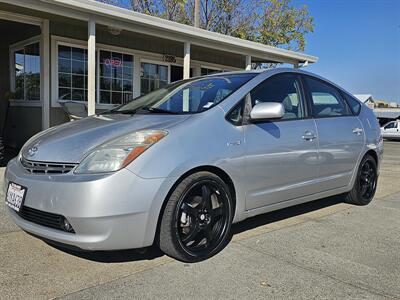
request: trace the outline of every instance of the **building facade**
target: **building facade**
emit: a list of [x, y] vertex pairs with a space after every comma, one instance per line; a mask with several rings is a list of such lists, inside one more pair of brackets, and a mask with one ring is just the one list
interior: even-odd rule
[[[316, 57], [235, 38], [215, 33], [115, 7], [91, 0], [0, 0], [0, 33], [2, 37], [0, 67], [0, 120], [5, 126], [5, 137], [8, 145], [18, 148], [32, 135], [44, 129], [69, 121], [61, 105], [65, 102], [74, 101], [86, 104], [88, 115], [131, 101], [135, 98], [174, 81], [189, 77], [234, 70], [251, 69], [253, 63], [286, 63], [298, 68], [301, 64], [317, 62]], [[10, 104], [8, 114], [6, 110], [8, 99]]]

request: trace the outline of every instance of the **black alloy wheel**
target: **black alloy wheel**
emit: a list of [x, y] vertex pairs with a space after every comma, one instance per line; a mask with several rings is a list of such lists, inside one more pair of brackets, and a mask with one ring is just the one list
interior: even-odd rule
[[377, 181], [376, 166], [369, 160], [368, 160], [364, 162], [364, 163], [361, 167], [361, 172], [359, 180], [359, 185], [361, 199], [368, 200], [374, 195], [376, 188]]
[[172, 194], [166, 206], [160, 228], [160, 248], [167, 254], [182, 261], [189, 262], [194, 262], [206, 259], [214, 255], [224, 248], [229, 241], [232, 218], [232, 200], [227, 186], [219, 177], [212, 173], [206, 172], [200, 172], [191, 175], [182, 181], [176, 188]]
[[372, 200], [375, 194], [377, 186], [378, 175], [377, 170], [377, 163], [374, 157], [367, 153], [363, 158], [360, 164], [354, 186], [350, 192], [346, 196], [346, 202], [352, 204], [361, 205], [365, 205], [369, 204]]

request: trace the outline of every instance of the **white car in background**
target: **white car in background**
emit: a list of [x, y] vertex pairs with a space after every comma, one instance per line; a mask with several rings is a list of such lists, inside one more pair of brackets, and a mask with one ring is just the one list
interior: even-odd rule
[[387, 139], [400, 140], [400, 120], [395, 120], [397, 121], [392, 121], [386, 124], [382, 127], [381, 128], [382, 137], [385, 139]]

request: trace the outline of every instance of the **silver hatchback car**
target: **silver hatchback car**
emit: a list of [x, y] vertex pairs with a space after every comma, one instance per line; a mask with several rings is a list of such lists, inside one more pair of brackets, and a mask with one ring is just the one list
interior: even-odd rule
[[157, 244], [164, 253], [181, 261], [196, 262], [213, 256], [226, 246], [230, 239], [231, 224], [259, 214], [338, 194], [344, 194], [347, 202], [362, 205], [368, 204], [373, 198], [376, 188], [383, 146], [380, 128], [372, 111], [338, 86], [316, 75], [295, 69], [275, 69], [264, 71], [232, 72], [200, 77], [173, 83], [108, 112], [58, 126], [37, 134], [26, 143], [18, 157], [9, 162], [6, 172], [6, 204], [13, 219], [22, 229], [38, 237], [62, 244], [89, 250], [109, 250], [139, 248]]

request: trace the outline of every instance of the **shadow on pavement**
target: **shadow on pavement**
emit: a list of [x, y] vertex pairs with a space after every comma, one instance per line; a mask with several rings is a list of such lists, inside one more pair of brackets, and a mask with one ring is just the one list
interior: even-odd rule
[[237, 234], [265, 225], [307, 213], [338, 204], [343, 202], [344, 198], [343, 195], [338, 195], [331, 197], [325, 198], [310, 202], [286, 208], [274, 211], [264, 214], [249, 218], [243, 221], [232, 226], [232, 233]]
[[113, 251], [85, 251], [72, 248], [66, 245], [55, 244], [54, 242], [44, 240], [45, 243], [54, 248], [68, 254], [84, 259], [96, 262], [107, 263], [118, 263], [140, 261], [147, 260], [151, 260], [155, 259], [164, 255], [158, 248], [154, 246], [146, 248], [138, 249], [125, 250]]
[[[63, 252], [80, 258], [96, 262], [107, 263], [117, 263], [150, 260], [160, 257], [164, 255], [156, 246], [141, 249], [137, 249], [116, 251], [83, 251], [67, 245], [57, 244], [52, 241], [43, 240], [49, 245]], [[282, 220], [300, 215], [338, 204], [343, 202], [343, 196], [338, 196], [330, 197], [307, 203], [279, 210], [253, 217], [232, 226], [232, 235], [251, 230], [255, 228]]]

